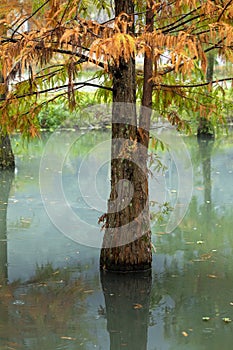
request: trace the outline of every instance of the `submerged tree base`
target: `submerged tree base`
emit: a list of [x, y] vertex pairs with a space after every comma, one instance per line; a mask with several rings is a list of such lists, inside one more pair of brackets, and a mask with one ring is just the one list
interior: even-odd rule
[[102, 248], [100, 258], [100, 269], [104, 271], [119, 272], [140, 272], [150, 270], [152, 265], [152, 250], [147, 237], [144, 236], [128, 244], [114, 247]]
[[106, 259], [104, 264], [100, 262], [100, 266], [101, 270], [112, 272], [124, 273], [125, 272], [139, 272], [151, 270], [151, 263], [146, 262], [146, 263], [143, 262], [136, 264], [133, 265], [129, 263], [128, 264], [123, 262], [121, 264], [120, 262], [116, 263], [115, 263], [110, 260]]

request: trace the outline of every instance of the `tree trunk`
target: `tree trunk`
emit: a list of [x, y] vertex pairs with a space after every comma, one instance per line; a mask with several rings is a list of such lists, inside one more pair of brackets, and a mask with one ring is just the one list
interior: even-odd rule
[[0, 132], [0, 169], [14, 169], [15, 167], [15, 161], [14, 156], [11, 145], [10, 139], [8, 134], [4, 134]]
[[7, 207], [9, 195], [13, 178], [14, 178], [14, 172], [9, 170], [9, 171], [4, 170], [6, 171], [0, 171], [0, 284], [3, 285], [7, 283], [8, 276], [7, 269]]
[[147, 350], [147, 339], [149, 319], [149, 311], [151, 287], [151, 271], [128, 275], [124, 274], [101, 273], [101, 280], [106, 306], [105, 315], [107, 319], [107, 328], [110, 338], [110, 350], [130, 349], [137, 350]]
[[[198, 138], [203, 139], [213, 139], [215, 136], [214, 128], [210, 120], [204, 117], [200, 117], [197, 133]], [[213, 52], [210, 52], [207, 57], [207, 65], [206, 80], [210, 83], [213, 79], [214, 65], [214, 61], [215, 57]]]
[[[13, 169], [15, 166], [15, 162], [14, 155], [12, 149], [10, 140], [9, 135], [1, 130], [1, 124], [0, 127], [0, 169]], [[4, 83], [4, 79], [1, 73], [0, 75], [0, 83]], [[0, 96], [2, 100], [3, 99], [5, 98], [5, 94], [1, 94]]]
[[[149, 134], [142, 128], [137, 128], [136, 101], [135, 66], [135, 62], [132, 57], [129, 62], [125, 62], [122, 58], [118, 67], [114, 67], [113, 72], [113, 95], [112, 130], [111, 191], [105, 225], [105, 233], [100, 258], [100, 265], [101, 269], [113, 271], [137, 271], [146, 270], [151, 268], [152, 255], [151, 248], [151, 236], [149, 214], [148, 181], [147, 158], [148, 142], [144, 143], [145, 139], [144, 134], [149, 141]], [[122, 12], [130, 14], [134, 13], [133, 1], [116, 1], [116, 15]], [[128, 31], [134, 32], [133, 24]]]

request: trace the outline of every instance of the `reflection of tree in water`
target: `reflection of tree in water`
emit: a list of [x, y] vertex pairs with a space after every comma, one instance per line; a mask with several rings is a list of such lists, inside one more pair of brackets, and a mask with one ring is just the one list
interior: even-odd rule
[[[155, 259], [154, 280], [151, 294], [152, 306], [152, 312], [163, 325], [164, 339], [171, 345], [171, 349], [208, 349], [231, 348], [233, 323], [225, 324], [222, 318], [227, 317], [233, 319], [232, 315], [233, 255], [233, 241], [232, 230], [233, 222], [232, 207], [224, 208], [224, 212], [218, 210], [224, 203], [215, 199], [216, 203], [212, 203], [211, 157], [213, 142], [202, 142], [199, 147], [199, 157], [201, 172], [201, 179], [198, 183], [198, 190], [203, 192], [203, 197], [194, 196], [191, 203], [187, 214], [179, 228], [171, 235], [162, 235], [157, 237], [157, 254]], [[170, 302], [170, 309], [162, 308], [162, 303], [165, 299]], [[209, 321], [202, 321], [204, 316], [211, 317]], [[163, 268], [159, 269], [159, 263]], [[224, 190], [229, 191], [231, 187]]]
[[14, 171], [8, 170], [1, 170], [0, 173], [0, 284], [6, 284], [8, 276], [7, 271], [7, 210], [8, 200], [12, 182], [14, 177]]
[[203, 205], [204, 215], [205, 215], [209, 216], [211, 212], [212, 202], [212, 196], [211, 191], [212, 187], [211, 170], [211, 155], [213, 147], [214, 141], [212, 140], [207, 139], [207, 140], [200, 139], [198, 143], [199, 143], [199, 149], [201, 157], [202, 169], [203, 182], [204, 192], [204, 207]]
[[64, 269], [54, 269], [50, 263], [44, 266], [37, 267], [35, 276], [29, 281], [23, 284], [16, 282], [1, 288], [0, 289], [0, 346], [9, 347], [14, 343], [17, 348], [39, 350], [50, 350], [67, 348], [75, 350], [81, 348], [86, 350], [86, 340], [88, 339], [90, 343], [96, 341], [92, 337], [89, 332], [91, 325], [85, 322], [86, 305], [85, 302], [88, 294], [84, 292], [91, 289], [81, 278], [72, 280], [71, 273]]
[[149, 309], [151, 285], [151, 273], [150, 271], [146, 273], [137, 273], [125, 274], [107, 273], [103, 272], [101, 275], [101, 281], [105, 299], [106, 308], [107, 328], [110, 338], [110, 349], [113, 350], [127, 349], [140, 350], [147, 350], [147, 335], [149, 319]]

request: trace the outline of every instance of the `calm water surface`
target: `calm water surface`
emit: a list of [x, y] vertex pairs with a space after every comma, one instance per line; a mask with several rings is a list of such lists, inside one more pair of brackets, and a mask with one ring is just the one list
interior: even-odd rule
[[[41, 139], [24, 146], [18, 137], [12, 139], [17, 159], [17, 173], [0, 172], [0, 349], [50, 350], [61, 349], [97, 349], [164, 350], [183, 349], [208, 350], [230, 349], [233, 341], [233, 288], [233, 143], [232, 135], [216, 139], [215, 142], [198, 144], [195, 138], [184, 138], [192, 160], [194, 174], [192, 199], [185, 217], [178, 227], [170, 234], [164, 233], [164, 223], [153, 223], [153, 240], [156, 251], [153, 257], [152, 275], [118, 275], [114, 274], [100, 275], [98, 267], [99, 249], [81, 245], [71, 239], [57, 229], [48, 216], [41, 199], [39, 184], [39, 166], [48, 135], [43, 135]], [[104, 204], [109, 192], [109, 171], [104, 152], [93, 152], [93, 147], [109, 139], [109, 133], [93, 131], [80, 136], [66, 156], [62, 173], [62, 182], [65, 195], [73, 211], [86, 223], [92, 226], [101, 240], [100, 227], [95, 223], [106, 208], [93, 205], [89, 189], [92, 179], [87, 172], [83, 179], [78, 178], [83, 159], [89, 168], [98, 168], [95, 185]], [[167, 154], [161, 156], [167, 167], [165, 173], [158, 176], [158, 191], [161, 201], [168, 200], [173, 204], [177, 194], [177, 176], [174, 165]], [[60, 141], [54, 148], [54, 154], [61, 152], [64, 144]], [[151, 196], [157, 190], [151, 185]]]

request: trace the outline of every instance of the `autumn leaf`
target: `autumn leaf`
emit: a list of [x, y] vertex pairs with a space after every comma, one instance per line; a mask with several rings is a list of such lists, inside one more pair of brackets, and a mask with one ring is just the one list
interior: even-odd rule
[[61, 336], [60, 339], [67, 340], [73, 340], [73, 341], [77, 339], [72, 337], [66, 336]]
[[213, 274], [208, 274], [207, 277], [215, 279], [217, 278], [217, 276]]
[[211, 319], [209, 318], [211, 317], [206, 316], [202, 317], [202, 320], [205, 321], [209, 321]]
[[188, 333], [184, 331], [182, 331], [182, 335], [185, 337], [188, 337]]

